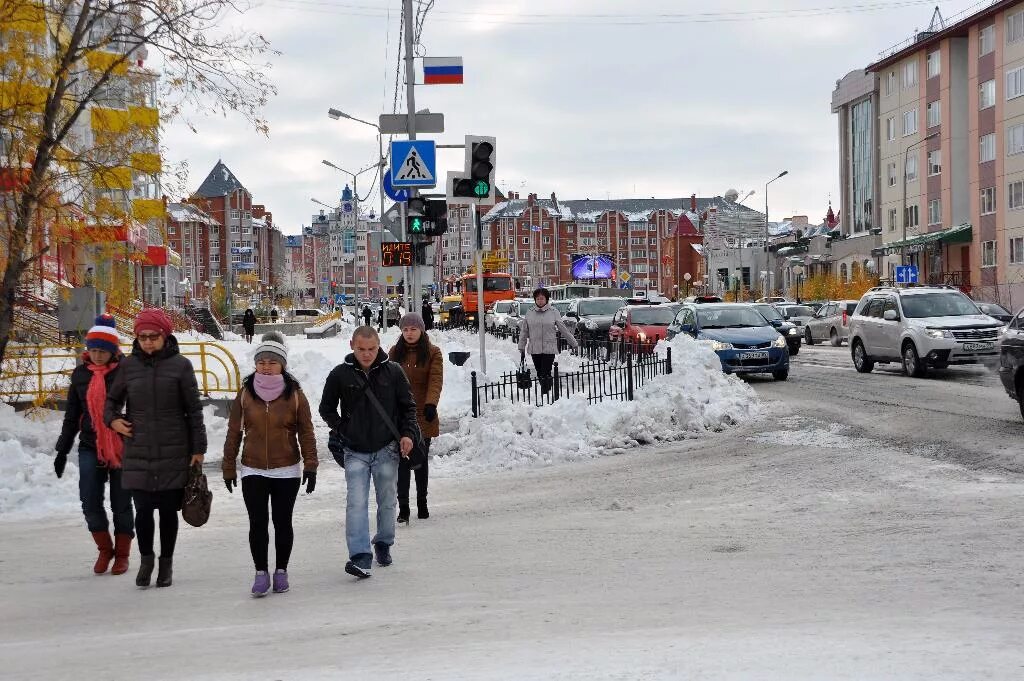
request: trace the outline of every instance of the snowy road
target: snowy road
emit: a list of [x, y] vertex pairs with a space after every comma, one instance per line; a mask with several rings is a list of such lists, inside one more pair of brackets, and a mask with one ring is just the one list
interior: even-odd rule
[[434, 481], [431, 519], [400, 530], [394, 565], [360, 584], [343, 574], [342, 472], [327, 461], [317, 493], [299, 498], [291, 593], [254, 601], [246, 596], [251, 576], [242, 499], [218, 492], [210, 527], [182, 529], [172, 589], [134, 590], [130, 577], [91, 576], [88, 538], [78, 518], [0, 523], [0, 677], [14, 679], [324, 679], [390, 677], [404, 679], [780, 679], [1024, 679], [1021, 500], [1024, 483], [1020, 415], [991, 372], [961, 368], [922, 382], [883, 370], [864, 376], [852, 372], [846, 349], [813, 347], [800, 352], [788, 383], [751, 379], [771, 413], [758, 421], [710, 438], [540, 469]]

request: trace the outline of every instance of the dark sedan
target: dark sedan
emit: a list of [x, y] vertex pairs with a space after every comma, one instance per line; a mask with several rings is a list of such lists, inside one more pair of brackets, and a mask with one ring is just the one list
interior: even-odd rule
[[779, 312], [773, 305], [765, 303], [757, 303], [752, 306], [786, 339], [791, 357], [799, 353], [802, 341], [802, 337], [796, 325], [785, 320]]
[[1024, 417], [1024, 309], [1015, 316], [1010, 321], [1005, 332], [999, 342], [1000, 353], [999, 366], [999, 375], [1004, 387], [1011, 398], [1017, 400], [1023, 417]]
[[1010, 322], [1013, 318], [1013, 314], [1001, 305], [997, 303], [983, 302], [976, 302], [977, 305], [982, 312], [987, 315], [1005, 323]]

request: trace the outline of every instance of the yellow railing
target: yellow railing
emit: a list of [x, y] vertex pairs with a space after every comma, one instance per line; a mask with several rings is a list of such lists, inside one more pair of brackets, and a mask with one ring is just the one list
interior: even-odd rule
[[342, 319], [342, 312], [336, 311], [321, 316], [317, 318], [313, 326], [324, 326], [329, 322], [333, 320], [338, 320]]
[[[38, 405], [55, 402], [66, 394], [70, 375], [76, 365], [76, 360], [82, 349], [53, 345], [28, 345], [10, 344], [0, 377], [0, 399], [6, 402], [31, 401]], [[179, 346], [180, 352], [192, 361], [198, 384], [203, 395], [208, 397], [212, 394], [235, 395], [241, 386], [240, 372], [236, 360], [230, 352], [218, 343], [202, 342], [180, 342]], [[130, 352], [132, 347], [123, 345], [121, 351]]]

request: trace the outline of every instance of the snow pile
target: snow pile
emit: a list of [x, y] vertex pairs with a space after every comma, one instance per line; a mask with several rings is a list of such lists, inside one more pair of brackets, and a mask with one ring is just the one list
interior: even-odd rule
[[444, 434], [435, 440], [431, 450], [435, 457], [432, 469], [441, 475], [459, 475], [527, 465], [543, 465], [580, 460], [615, 453], [644, 444], [690, 438], [712, 431], [718, 431], [755, 418], [759, 413], [759, 402], [752, 388], [737, 378], [723, 374], [719, 359], [707, 344], [681, 336], [667, 343], [663, 341], [657, 346], [659, 354], [672, 347], [673, 374], [658, 377], [637, 390], [634, 402], [610, 401], [589, 405], [584, 395], [577, 395], [543, 407], [497, 401], [488, 403], [481, 418], [462, 417], [457, 433]]
[[13, 407], [0, 403], [0, 520], [9, 520], [48, 515], [79, 513], [77, 447], [69, 454], [67, 466], [61, 479], [56, 478], [53, 466], [55, 455], [55, 446], [63, 414], [47, 410], [36, 410], [32, 416], [15, 412]]

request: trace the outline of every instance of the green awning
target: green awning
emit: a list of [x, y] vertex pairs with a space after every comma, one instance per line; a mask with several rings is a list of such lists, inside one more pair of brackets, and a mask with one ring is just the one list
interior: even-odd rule
[[873, 250], [873, 255], [890, 255], [899, 254], [902, 249], [912, 253], [920, 251], [930, 244], [944, 243], [948, 244], [969, 243], [973, 240], [973, 229], [971, 224], [965, 224], [938, 231], [918, 235], [904, 240], [889, 242], [882, 247]]

